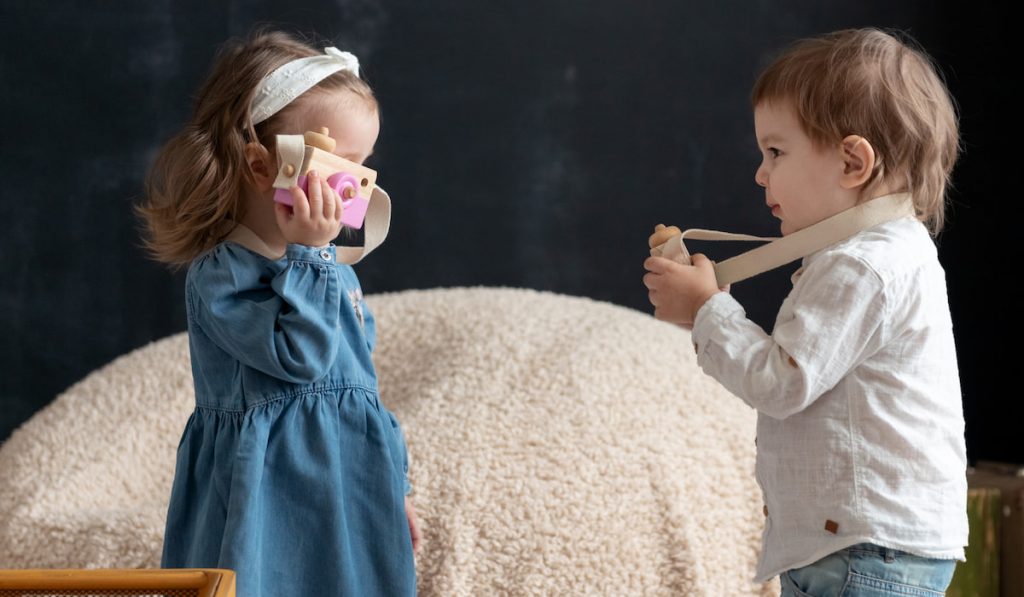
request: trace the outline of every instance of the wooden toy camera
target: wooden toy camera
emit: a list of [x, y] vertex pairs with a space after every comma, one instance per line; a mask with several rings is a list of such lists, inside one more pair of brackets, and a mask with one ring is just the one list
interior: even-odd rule
[[306, 173], [312, 169], [316, 170], [338, 194], [342, 202], [341, 224], [357, 229], [362, 227], [372, 194], [375, 187], [377, 174], [374, 170], [335, 155], [336, 141], [330, 137], [328, 129], [324, 127], [317, 131], [309, 131], [301, 135], [277, 135], [278, 174], [273, 186], [277, 189], [273, 200], [286, 205], [294, 204], [288, 188], [298, 186], [308, 193]]

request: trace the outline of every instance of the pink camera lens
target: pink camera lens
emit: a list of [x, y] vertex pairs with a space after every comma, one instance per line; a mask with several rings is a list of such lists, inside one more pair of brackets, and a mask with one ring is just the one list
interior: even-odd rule
[[353, 175], [343, 172], [339, 172], [332, 175], [327, 179], [328, 183], [342, 199], [343, 206], [347, 207], [359, 194], [359, 181]]

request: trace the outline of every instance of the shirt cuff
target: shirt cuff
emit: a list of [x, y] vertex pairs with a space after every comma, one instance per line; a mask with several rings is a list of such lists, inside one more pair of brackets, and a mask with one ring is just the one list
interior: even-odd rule
[[726, 320], [737, 314], [745, 317], [745, 311], [741, 304], [729, 293], [723, 291], [715, 294], [705, 302], [697, 312], [691, 332], [691, 338], [694, 344], [694, 348], [699, 358], [703, 351], [712, 339], [712, 335], [719, 329]]
[[288, 244], [286, 250], [286, 255], [289, 261], [301, 261], [319, 264], [332, 264], [336, 263], [336, 247], [332, 244], [322, 247], [312, 247], [300, 244]]

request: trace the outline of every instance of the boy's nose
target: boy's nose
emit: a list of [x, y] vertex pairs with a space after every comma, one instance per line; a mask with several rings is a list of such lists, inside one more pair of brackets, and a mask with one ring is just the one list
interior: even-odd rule
[[755, 181], [758, 185], [766, 188], [768, 183], [767, 174], [763, 165], [758, 167], [755, 173]]

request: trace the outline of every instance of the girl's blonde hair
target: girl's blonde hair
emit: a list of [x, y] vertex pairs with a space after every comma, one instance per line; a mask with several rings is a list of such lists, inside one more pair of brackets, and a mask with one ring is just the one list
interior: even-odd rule
[[209, 76], [199, 91], [192, 117], [184, 129], [162, 147], [147, 177], [145, 201], [136, 209], [146, 226], [145, 245], [157, 259], [176, 267], [185, 265], [220, 241], [228, 232], [226, 223], [240, 221], [244, 214], [243, 194], [252, 177], [243, 151], [247, 143], [258, 140], [274, 156], [274, 140], [289, 113], [313, 95], [344, 90], [354, 93], [376, 111], [377, 103], [368, 84], [353, 73], [343, 70], [326, 78], [275, 115], [254, 126], [249, 109], [256, 87], [263, 78], [280, 66], [295, 59], [322, 53], [284, 32], [257, 31], [247, 39], [230, 40], [221, 47]]
[[789, 102], [808, 137], [818, 148], [833, 147], [848, 135], [858, 135], [868, 140], [876, 153], [876, 163], [865, 189], [888, 182], [894, 190], [911, 192], [918, 216], [935, 235], [944, 225], [945, 194], [960, 145], [956, 108], [938, 70], [924, 51], [905, 34], [900, 38], [878, 29], [869, 28], [834, 32], [821, 37], [801, 40], [778, 57], [759, 77], [752, 91], [753, 107], [765, 102]]

